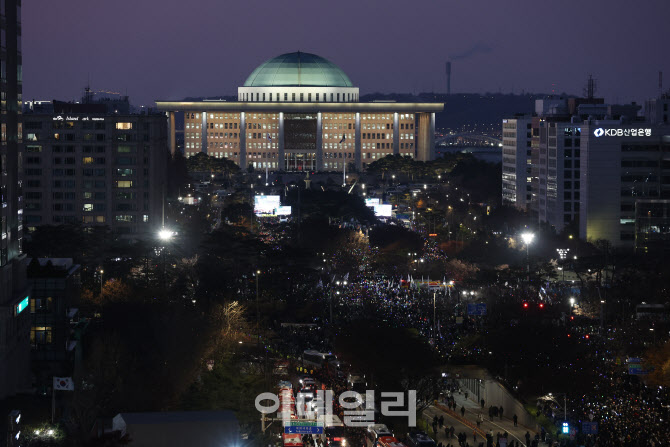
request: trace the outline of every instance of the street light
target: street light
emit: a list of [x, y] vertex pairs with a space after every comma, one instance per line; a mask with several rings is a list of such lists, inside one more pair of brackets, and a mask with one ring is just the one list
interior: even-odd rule
[[[162, 227], [158, 234], [159, 239], [165, 243], [167, 243], [171, 239], [174, 234], [172, 231], [164, 227]], [[163, 269], [163, 290], [166, 286], [166, 260], [165, 256], [166, 248], [164, 245], [161, 249]]]
[[533, 240], [535, 236], [532, 232], [526, 232], [521, 235], [521, 237], [526, 246], [527, 252], [527, 273], [528, 277], [527, 278], [528, 282], [530, 282], [530, 271], [529, 250], [529, 246], [530, 244]]
[[160, 239], [165, 241], [170, 239], [173, 235], [173, 232], [165, 228], [161, 228], [163, 229], [159, 230], [158, 235]]

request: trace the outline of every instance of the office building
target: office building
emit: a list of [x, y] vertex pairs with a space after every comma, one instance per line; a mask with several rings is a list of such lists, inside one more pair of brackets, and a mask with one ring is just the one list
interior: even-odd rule
[[19, 0], [5, 0], [0, 3], [0, 28], [2, 32], [0, 40], [0, 62], [2, 66], [0, 87], [1, 101], [0, 125], [2, 129], [0, 141], [0, 197], [2, 204], [0, 215], [1, 222], [0, 259], [0, 399], [29, 389], [31, 384], [30, 375], [30, 318], [28, 310], [29, 290], [26, 280], [26, 257], [22, 248], [23, 228], [23, 173], [21, 169], [23, 153], [23, 133], [21, 119], [22, 81], [21, 26], [20, 27], [21, 7]]
[[81, 223], [85, 226], [107, 226], [115, 233], [140, 235], [152, 232], [161, 226], [168, 154], [166, 123], [163, 114], [116, 114], [119, 105], [99, 102], [79, 104], [54, 102], [54, 112], [49, 114], [24, 114], [26, 155], [24, 161], [25, 185], [25, 220], [29, 229], [39, 226]]
[[52, 376], [70, 376], [72, 371], [74, 344], [68, 343], [70, 336], [70, 328], [69, 323], [76, 310], [73, 306], [78, 302], [80, 287], [80, 266], [70, 258], [33, 258], [28, 265], [27, 272], [32, 291], [30, 298], [30, 312], [31, 322], [30, 337], [32, 368], [36, 376], [36, 383], [39, 389], [45, 389], [51, 385], [50, 380]]
[[530, 203], [531, 197], [531, 146], [533, 133], [532, 126], [533, 116], [520, 116], [512, 119], [503, 119], [503, 125], [502, 192], [503, 203], [508, 203], [520, 209], [525, 211]]
[[670, 199], [638, 199], [635, 204], [635, 250], [639, 253], [647, 253], [666, 254], [670, 252]]
[[328, 60], [313, 54], [298, 52], [281, 55], [264, 62], [250, 74], [243, 86], [238, 88], [238, 101], [157, 101], [158, 109], [168, 113], [170, 149], [174, 152], [176, 145], [175, 113], [184, 113], [184, 150], [187, 157], [203, 151], [211, 156], [230, 159], [244, 169], [249, 166], [259, 169], [294, 171], [331, 171], [347, 169], [365, 169], [367, 165], [387, 155], [398, 154], [426, 161], [434, 158], [435, 113], [443, 109], [442, 103], [400, 103], [389, 101], [365, 103], [359, 102], [359, 90], [342, 70]]
[[576, 118], [571, 121], [555, 121], [550, 119], [540, 120], [539, 152], [537, 160], [537, 168], [539, 181], [535, 196], [536, 202], [537, 217], [539, 222], [548, 224], [557, 232], [562, 232], [565, 226], [579, 219], [581, 160], [580, 162], [581, 126], [580, 120]]
[[[670, 126], [656, 126], [645, 122], [627, 123], [622, 120], [591, 120], [583, 123], [581, 127], [581, 176], [580, 237], [592, 241], [603, 239], [610, 241], [613, 246], [631, 248], [635, 246], [636, 233], [654, 232], [653, 228], [645, 230], [645, 226], [652, 227], [662, 224], [664, 210], [662, 201], [670, 199]], [[644, 239], [655, 235], [638, 234], [640, 248], [647, 245]], [[657, 237], [666, 231], [659, 228]]]
[[669, 125], [668, 117], [670, 114], [670, 93], [665, 93], [656, 98], [645, 101], [645, 118], [651, 125]]

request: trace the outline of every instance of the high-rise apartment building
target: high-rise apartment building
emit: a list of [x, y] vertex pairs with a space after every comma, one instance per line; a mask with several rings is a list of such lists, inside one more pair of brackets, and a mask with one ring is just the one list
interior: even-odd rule
[[359, 91], [341, 69], [326, 59], [313, 54], [298, 52], [281, 55], [264, 62], [250, 74], [243, 86], [238, 88], [238, 101], [157, 101], [158, 109], [168, 112], [170, 127], [170, 146], [173, 153], [176, 147], [175, 113], [184, 113], [184, 153], [187, 158], [202, 151], [213, 157], [230, 159], [244, 169], [250, 166], [255, 168], [288, 171], [331, 171], [347, 169], [365, 169], [367, 165], [388, 155], [397, 154], [424, 161], [434, 159], [435, 113], [443, 109], [442, 103], [398, 103], [393, 101], [359, 102]]
[[533, 119], [530, 115], [503, 120], [503, 147], [502, 170], [502, 197], [504, 203], [509, 203], [522, 210], [526, 210], [531, 200], [531, 146], [533, 134], [532, 123]]
[[23, 225], [23, 174], [22, 170], [23, 144], [21, 117], [22, 85], [21, 22], [21, 0], [3, 0], [0, 4], [0, 99], [0, 124], [1, 128], [0, 147], [0, 200], [2, 204], [0, 211], [1, 226], [0, 253], [0, 399], [30, 388], [30, 339], [29, 289], [26, 279], [26, 258], [22, 247]]
[[167, 123], [163, 114], [116, 114], [104, 104], [73, 104], [57, 103], [52, 114], [24, 114], [26, 155], [24, 161], [25, 185], [25, 220], [28, 227], [77, 223], [87, 226], [107, 226], [116, 233], [141, 235], [155, 230], [162, 224], [161, 217], [167, 171]]

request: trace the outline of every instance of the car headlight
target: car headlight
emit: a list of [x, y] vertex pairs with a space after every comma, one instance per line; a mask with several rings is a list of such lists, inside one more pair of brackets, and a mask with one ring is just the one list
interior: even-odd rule
[[342, 446], [346, 446], [347, 444], [346, 439], [342, 439], [341, 444]]

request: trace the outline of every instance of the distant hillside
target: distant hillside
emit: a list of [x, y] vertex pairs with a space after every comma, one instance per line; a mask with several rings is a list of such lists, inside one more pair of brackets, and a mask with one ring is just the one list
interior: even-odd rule
[[384, 94], [377, 93], [361, 96], [361, 101], [386, 100], [394, 100], [400, 102], [414, 102], [418, 101], [431, 102], [442, 102], [446, 105], [444, 111], [436, 115], [436, 128], [457, 130], [458, 129], [475, 127], [482, 130], [490, 128], [500, 131], [502, 119], [519, 114], [529, 114], [533, 112], [535, 100], [545, 98], [550, 95], [538, 94], [526, 94], [522, 95], [491, 93], [481, 94], [458, 94], [448, 95], [442, 94], [422, 93], [418, 95], [404, 94]]

